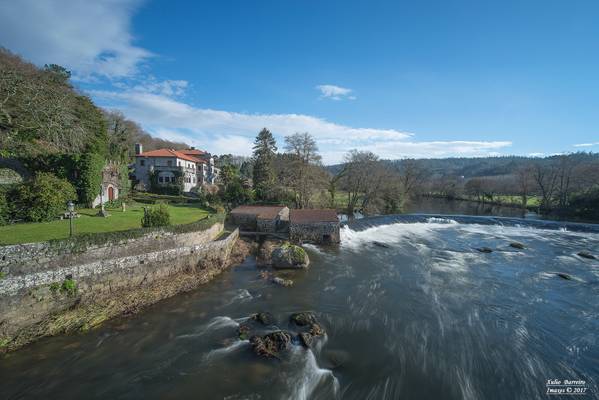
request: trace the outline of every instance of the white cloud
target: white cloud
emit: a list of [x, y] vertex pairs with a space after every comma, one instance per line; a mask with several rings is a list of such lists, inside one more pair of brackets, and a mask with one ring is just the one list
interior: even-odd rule
[[143, 61], [152, 56], [150, 52], [134, 45], [134, 39], [130, 33], [131, 16], [140, 4], [140, 0], [81, 0], [77, 1], [61, 0], [17, 0], [0, 2], [0, 31], [2, 39], [2, 45], [39, 65], [55, 63], [74, 71], [75, 79], [89, 79], [96, 75], [114, 78], [134, 75]]
[[347, 151], [353, 148], [373, 151], [383, 158], [394, 159], [404, 157], [420, 157], [474, 156], [497, 155], [499, 150], [512, 145], [510, 141], [416, 141], [413, 134], [392, 129], [357, 128], [331, 122], [324, 119], [302, 114], [251, 114], [194, 107], [181, 101], [165, 95], [138, 90], [116, 91], [91, 91], [92, 96], [103, 105], [121, 110], [130, 118], [137, 121], [150, 132], [160, 137], [188, 143], [215, 153], [230, 153], [242, 155], [250, 155], [254, 137], [264, 127], [270, 128], [281, 146], [283, 137], [298, 132], [309, 132], [315, 137], [320, 148], [325, 163], [333, 163], [340, 162]]
[[326, 84], [324, 85], [319, 85], [315, 88], [321, 92], [321, 98], [326, 98], [334, 100], [341, 100], [345, 99], [354, 100], [357, 98], [351, 93], [354, 92], [350, 89], [337, 86], [333, 85]]
[[536, 158], [540, 157], [544, 157], [545, 155], [545, 153], [539, 152], [532, 152], [534, 153], [529, 153], [528, 156], [531, 157], [536, 157]]
[[593, 143], [588, 143], [574, 144], [573, 147], [590, 147], [599, 145], [599, 142], [591, 142]]

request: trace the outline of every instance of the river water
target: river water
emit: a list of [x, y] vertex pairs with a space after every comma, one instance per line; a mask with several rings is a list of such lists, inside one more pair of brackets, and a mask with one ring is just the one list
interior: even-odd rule
[[[599, 250], [599, 229], [595, 226], [481, 217], [398, 216], [362, 219], [342, 228], [342, 244], [337, 247], [306, 246], [313, 263], [307, 271], [289, 273], [295, 284], [291, 289], [277, 286], [262, 279], [252, 257], [196, 291], [168, 299], [135, 316], [116, 319], [91, 332], [45, 339], [0, 359], [0, 399], [52, 398], [81, 399], [386, 399], [546, 399], [547, 379], [576, 379], [586, 381], [586, 399], [599, 398], [599, 261], [578, 257], [577, 252]], [[280, 360], [258, 360], [247, 342], [236, 339], [236, 326], [254, 311], [269, 311], [276, 317], [278, 328], [287, 329], [290, 312], [312, 310], [328, 333], [310, 351], [296, 345]], [[524, 251], [508, 247], [513, 240], [526, 245]], [[494, 251], [484, 254], [474, 249], [485, 245]], [[572, 280], [561, 279], [556, 272], [568, 273]]]

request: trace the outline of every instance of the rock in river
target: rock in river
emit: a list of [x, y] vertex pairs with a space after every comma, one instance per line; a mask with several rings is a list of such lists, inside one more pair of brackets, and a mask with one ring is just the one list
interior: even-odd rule
[[557, 272], [556, 275], [561, 278], [567, 280], [571, 280], [573, 279], [571, 275], [565, 273], [559, 272]]
[[272, 280], [272, 282], [278, 285], [285, 287], [289, 287], [293, 286], [294, 283], [293, 280], [281, 278], [282, 277], [274, 277]]
[[372, 243], [376, 246], [384, 248], [390, 248], [390, 246], [388, 244], [377, 241], [373, 241]]
[[317, 321], [313, 313], [309, 312], [298, 312], [300, 313], [295, 313], [290, 316], [290, 322], [294, 323], [299, 326], [305, 326], [313, 324]]
[[494, 250], [488, 247], [479, 247], [481, 248], [476, 248], [477, 251], [484, 253], [492, 253], [493, 251]]
[[510, 247], [518, 249], [523, 249], [526, 247], [521, 243], [517, 242], [513, 242], [509, 244]]
[[275, 322], [274, 319], [273, 315], [267, 312], [257, 312], [259, 313], [252, 314], [249, 318], [264, 325], [271, 325]]
[[300, 269], [307, 268], [309, 264], [309, 258], [306, 252], [302, 247], [290, 244], [285, 244], [272, 251], [272, 264], [274, 268], [281, 269]]
[[279, 358], [279, 352], [288, 348], [292, 340], [291, 334], [285, 331], [275, 331], [262, 336], [254, 336], [250, 338], [250, 343], [254, 352], [260, 356], [268, 358]]
[[310, 333], [306, 332], [300, 332], [298, 336], [302, 345], [307, 348], [310, 348], [312, 344], [313, 341], [313, 337]]
[[597, 257], [590, 253], [585, 251], [582, 251], [577, 254], [577, 255], [583, 258], [590, 259], [597, 259], [595, 258]]

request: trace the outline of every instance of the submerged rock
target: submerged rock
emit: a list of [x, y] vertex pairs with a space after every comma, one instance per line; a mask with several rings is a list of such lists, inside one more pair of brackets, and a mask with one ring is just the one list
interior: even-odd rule
[[261, 267], [268, 266], [272, 264], [272, 253], [275, 249], [279, 243], [271, 240], [265, 240], [260, 246], [257, 252], [257, 258], [256, 256], [257, 265]]
[[285, 331], [275, 331], [262, 336], [254, 336], [250, 338], [250, 343], [255, 354], [262, 357], [269, 358], [279, 358], [279, 354], [282, 350], [286, 350], [290, 345], [292, 337], [290, 333]]
[[482, 253], [492, 253], [493, 251], [494, 250], [488, 247], [479, 247], [481, 248], [476, 248], [476, 250]]
[[595, 258], [597, 257], [590, 253], [585, 251], [582, 251], [577, 254], [577, 255], [583, 258], [590, 259], [597, 259]]
[[525, 246], [521, 243], [517, 242], [513, 242], [509, 244], [510, 247], [518, 249], [525, 249]]
[[327, 350], [324, 354], [325, 359], [328, 361], [327, 366], [329, 369], [333, 369], [338, 368], [345, 364], [349, 361], [350, 357], [349, 353], [343, 350]]
[[285, 287], [289, 287], [293, 286], [294, 283], [293, 280], [281, 278], [282, 277], [274, 277], [272, 280], [272, 282], [278, 285]]
[[388, 244], [377, 241], [373, 241], [372, 244], [374, 244], [376, 246], [384, 248], [390, 248], [390, 246]]
[[274, 322], [274, 318], [272, 314], [267, 312], [260, 312], [250, 315], [250, 319], [260, 323], [264, 325], [272, 325]]
[[272, 264], [274, 268], [281, 269], [300, 269], [307, 268], [309, 264], [309, 258], [306, 252], [302, 247], [290, 244], [285, 244], [273, 250], [272, 255]]
[[561, 278], [567, 280], [573, 280], [572, 276], [568, 274], [560, 272], [559, 271], [556, 275]]
[[313, 313], [309, 312], [298, 312], [300, 313], [295, 313], [290, 316], [290, 322], [294, 323], [299, 326], [307, 326], [316, 323], [316, 318]]
[[248, 337], [251, 330], [251, 327], [247, 324], [243, 323], [238, 326], [238, 336], [240, 340], [246, 340]]

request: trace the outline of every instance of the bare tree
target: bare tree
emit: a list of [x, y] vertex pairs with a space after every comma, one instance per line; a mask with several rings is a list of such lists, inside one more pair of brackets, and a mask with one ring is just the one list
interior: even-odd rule
[[540, 209], [543, 210], [549, 210], [552, 208], [554, 192], [555, 192], [558, 178], [557, 170], [553, 164], [548, 164], [539, 162], [534, 165], [532, 172], [532, 176], [541, 196]]
[[294, 192], [296, 207], [301, 208], [305, 208], [309, 206], [312, 196], [317, 188], [322, 187], [326, 178], [325, 173], [320, 166], [321, 157], [318, 152], [318, 147], [315, 140], [308, 132], [304, 133], [298, 133], [285, 137], [285, 150], [290, 156], [290, 161], [287, 171], [288, 183]]
[[352, 215], [360, 199], [368, 191], [369, 184], [372, 177], [372, 172], [378, 161], [378, 156], [371, 152], [365, 151], [352, 150], [346, 154], [344, 159], [345, 163], [345, 174], [343, 178], [343, 187], [348, 193], [347, 212]]

